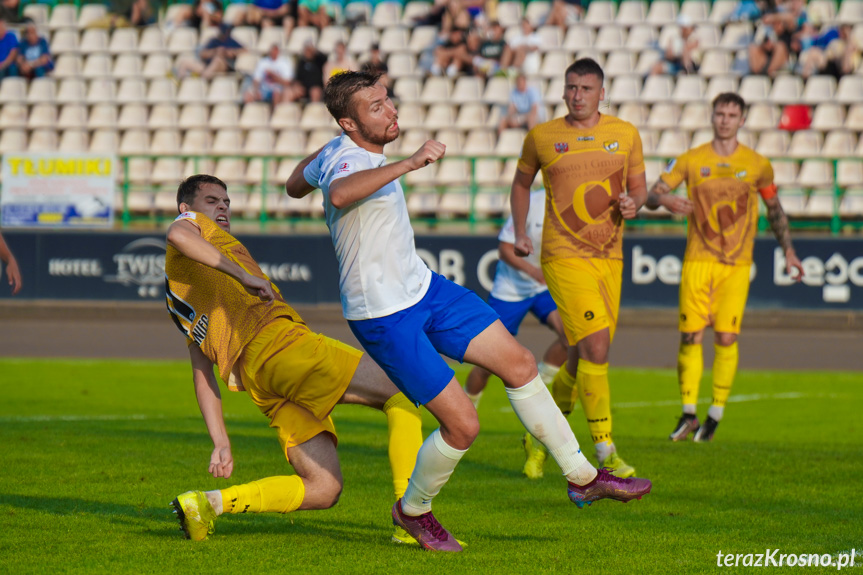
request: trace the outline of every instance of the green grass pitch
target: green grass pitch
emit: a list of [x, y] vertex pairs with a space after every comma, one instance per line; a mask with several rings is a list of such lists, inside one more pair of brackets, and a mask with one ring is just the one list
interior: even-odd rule
[[[183, 539], [167, 504], [178, 494], [189, 489], [215, 489], [229, 484], [206, 474], [211, 445], [195, 402], [188, 364], [172, 362], [1, 359], [0, 368], [0, 573], [234, 573], [705, 573], [717, 571], [717, 553], [764, 553], [764, 549], [834, 555], [856, 549], [858, 570], [863, 561], [863, 499], [861, 495], [863, 390], [859, 373], [741, 372], [713, 444], [671, 443], [667, 439], [679, 413], [675, 373], [667, 370], [613, 369], [611, 374], [616, 442], [623, 456], [654, 483], [653, 492], [641, 501], [624, 504], [604, 500], [580, 511], [568, 501], [560, 472], [550, 460], [543, 480], [531, 481], [521, 476], [521, 429], [499, 383], [490, 385], [480, 405], [481, 435], [435, 502], [436, 516], [470, 547], [462, 554], [436, 554], [390, 544], [391, 485], [386, 454], [386, 422], [382, 414], [360, 407], [340, 406], [335, 411], [346, 488], [337, 507], [327, 511], [225, 516], [216, 522], [216, 534], [200, 544]], [[224, 391], [225, 411], [235, 459], [234, 483], [293, 472], [280, 454], [276, 436], [246, 396]], [[588, 435], [582, 411], [576, 410], [570, 420], [583, 446]], [[710, 394], [708, 372], [702, 385], [701, 418]], [[424, 414], [424, 433], [433, 429], [433, 419]]]

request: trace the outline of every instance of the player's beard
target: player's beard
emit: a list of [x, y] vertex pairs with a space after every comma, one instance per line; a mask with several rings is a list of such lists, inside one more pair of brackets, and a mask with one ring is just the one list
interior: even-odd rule
[[[362, 124], [357, 122], [357, 128], [360, 135], [365, 141], [377, 146], [383, 146], [397, 139], [400, 133], [400, 129], [397, 127], [395, 131], [391, 133], [388, 125], [386, 130], [381, 134], [370, 131]], [[397, 121], [397, 117], [394, 121]]]

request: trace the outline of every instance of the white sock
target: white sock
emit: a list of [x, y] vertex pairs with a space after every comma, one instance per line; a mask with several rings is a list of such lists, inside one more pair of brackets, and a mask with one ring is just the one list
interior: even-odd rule
[[708, 416], [718, 422], [722, 419], [724, 412], [724, 407], [717, 406], [711, 405], [708, 411]]
[[418, 516], [431, 511], [431, 500], [438, 494], [453, 472], [456, 466], [467, 450], [459, 450], [449, 446], [443, 439], [438, 428], [424, 441], [417, 455], [417, 460], [406, 491], [401, 501], [402, 509], [405, 514], [412, 516]]
[[613, 442], [604, 441], [595, 444], [596, 453], [598, 461], [603, 461], [612, 453], [617, 450], [616, 449]]
[[539, 376], [520, 388], [506, 388], [507, 395], [516, 414], [526, 429], [538, 440], [544, 444], [569, 481], [581, 485], [588, 483], [596, 476], [596, 470], [587, 460], [580, 450], [578, 442], [565, 418], [556, 405], [551, 395]]
[[223, 508], [221, 492], [217, 490], [205, 492], [205, 495], [213, 508], [217, 517], [223, 513]]
[[480, 402], [481, 396], [482, 398], [483, 390], [475, 394], [469, 393], [465, 388], [465, 393], [470, 400], [476, 410]]
[[537, 365], [539, 375], [542, 380], [546, 385], [550, 385], [560, 368], [560, 366], [555, 366], [548, 364], [544, 361], [540, 361]]
[[696, 404], [692, 403], [694, 404], [683, 404], [683, 412], [684, 414], [688, 414], [695, 415], [696, 413]]

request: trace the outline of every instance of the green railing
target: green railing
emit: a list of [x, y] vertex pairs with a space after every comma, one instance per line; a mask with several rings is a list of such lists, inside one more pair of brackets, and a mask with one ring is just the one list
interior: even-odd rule
[[[134, 183], [130, 177], [130, 161], [138, 159], [156, 160], [171, 159], [187, 164], [192, 161], [192, 173], [197, 173], [221, 159], [250, 160], [260, 161], [261, 176], [252, 184], [230, 174], [215, 174], [226, 181], [233, 196], [244, 193], [247, 200], [257, 194], [260, 198], [251, 216], [235, 213], [235, 220], [247, 223], [258, 223], [262, 229], [273, 223], [323, 223], [323, 215], [305, 215], [289, 208], [291, 200], [280, 199], [285, 195], [281, 179], [275, 180], [276, 167], [283, 160], [299, 160], [303, 157], [231, 155], [165, 155], [141, 154], [121, 156], [123, 175], [120, 187], [122, 195], [122, 210], [118, 215], [123, 228], [142, 223], [161, 224], [173, 218], [176, 212], [167, 204], [161, 209], [134, 209], [129, 200], [132, 193], [167, 193], [176, 191], [176, 183], [144, 184]], [[445, 216], [438, 215], [439, 209], [431, 207], [427, 213], [412, 211], [412, 221], [434, 227], [455, 223], [474, 231], [480, 225], [500, 225], [505, 219], [507, 197], [510, 185], [477, 182], [476, 167], [479, 160], [499, 160], [502, 166], [511, 157], [491, 156], [447, 156], [446, 160], [466, 160], [470, 168], [470, 179], [453, 186], [438, 185], [433, 183], [410, 186], [403, 177], [402, 183], [409, 202], [412, 194], [422, 194], [440, 200], [445, 194], [459, 193], [462, 200], [467, 200], [467, 209], [455, 211]], [[809, 217], [789, 216], [792, 228], [828, 232], [834, 235], [850, 230], [855, 231], [863, 228], [863, 213], [843, 218], [840, 212], [840, 204], [844, 191], [838, 183], [838, 161], [854, 158], [783, 158], [772, 158], [771, 162], [791, 162], [800, 163], [806, 160], [830, 161], [833, 173], [832, 200], [832, 214], [828, 217]], [[627, 224], [637, 228], [657, 230], [683, 228], [686, 219], [643, 210], [638, 218]], [[476, 205], [481, 193], [488, 198], [495, 197], [496, 204], [504, 207], [494, 212], [480, 211]], [[769, 227], [763, 212], [759, 220], [759, 230], [765, 230]], [[803, 194], [810, 194], [812, 189], [794, 187]], [[646, 159], [664, 161], [668, 159], [653, 156]], [[279, 202], [288, 202], [287, 207]]]

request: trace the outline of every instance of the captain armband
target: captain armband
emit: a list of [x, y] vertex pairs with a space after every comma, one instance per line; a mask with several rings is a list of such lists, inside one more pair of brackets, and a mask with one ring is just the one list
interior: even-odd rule
[[777, 193], [777, 186], [772, 182], [769, 186], [759, 189], [758, 191], [761, 196], [764, 200], [768, 200], [776, 197]]

